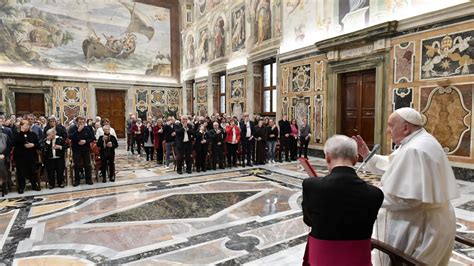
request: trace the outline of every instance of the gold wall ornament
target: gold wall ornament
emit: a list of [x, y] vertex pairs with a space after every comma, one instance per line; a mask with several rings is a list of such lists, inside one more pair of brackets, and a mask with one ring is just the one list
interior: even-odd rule
[[471, 124], [465, 121], [471, 121], [465, 118], [471, 115], [471, 110], [465, 106], [462, 92], [456, 86], [450, 86], [446, 87], [435, 87], [430, 93], [425, 107], [421, 112], [426, 118], [425, 126], [426, 130], [436, 137], [447, 154], [452, 154], [456, 152], [460, 146], [464, 135], [470, 132]]

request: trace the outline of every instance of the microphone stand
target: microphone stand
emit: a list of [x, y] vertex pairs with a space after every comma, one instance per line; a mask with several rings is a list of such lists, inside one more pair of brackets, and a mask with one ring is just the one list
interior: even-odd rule
[[370, 159], [379, 151], [380, 147], [380, 145], [379, 144], [375, 144], [372, 150], [369, 154], [360, 165], [356, 170], [356, 172], [358, 172], [365, 167], [365, 166]]

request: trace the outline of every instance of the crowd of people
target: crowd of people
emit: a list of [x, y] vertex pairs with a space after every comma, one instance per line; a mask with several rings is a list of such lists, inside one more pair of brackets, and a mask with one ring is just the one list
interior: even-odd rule
[[66, 157], [70, 149], [72, 153], [74, 173], [73, 186], [78, 186], [83, 178], [87, 184], [92, 185], [92, 165], [91, 160], [95, 160], [93, 154], [96, 151], [101, 174], [102, 182], [106, 182], [107, 172], [110, 181], [115, 181], [114, 151], [118, 146], [117, 138], [114, 131], [110, 126], [109, 120], [98, 117], [94, 120], [78, 116], [66, 125], [62, 125], [55, 116], [45, 117], [37, 117], [32, 114], [17, 117], [13, 114], [10, 118], [0, 115], [0, 185], [2, 189], [2, 196], [11, 191], [12, 183], [12, 173], [15, 173], [18, 192], [23, 195], [28, 179], [33, 190], [41, 191], [40, 176], [44, 173], [47, 177], [49, 190], [57, 187], [64, 188], [65, 182]]
[[209, 116], [190, 116], [184, 115], [178, 120], [171, 116], [164, 119], [149, 119], [144, 122], [131, 113], [127, 123], [127, 151], [139, 155], [144, 147], [147, 160], [153, 160], [156, 153], [157, 164], [162, 164], [168, 169], [171, 162], [175, 162], [177, 173], [182, 175], [184, 165], [186, 173], [191, 173], [193, 162], [197, 172], [236, 167], [239, 162], [242, 167], [249, 166], [286, 161], [292, 161], [303, 156], [307, 159], [308, 147], [311, 136], [311, 129], [305, 118], [300, 125], [294, 118], [290, 122], [285, 114], [277, 124], [273, 119], [256, 116], [251, 121], [249, 113], [244, 113], [241, 119], [224, 115], [216, 114]]
[[[370, 265], [371, 255], [371, 236], [379, 208], [386, 208], [384, 242], [429, 265], [447, 265], [452, 251], [456, 229], [456, 219], [450, 200], [459, 197], [454, 176], [447, 157], [436, 139], [423, 128], [423, 119], [419, 112], [410, 108], [400, 108], [388, 117], [387, 130], [396, 148], [391, 156], [375, 155], [367, 165], [370, 171], [382, 175], [380, 189], [369, 185], [359, 178], [354, 168], [359, 155], [366, 159], [371, 151], [360, 136], [349, 137], [337, 135], [326, 140], [324, 151], [330, 174], [322, 178], [308, 178], [303, 183], [303, 195], [302, 208], [305, 223], [312, 228], [309, 236], [303, 264], [342, 265], [357, 258], [361, 263], [356, 265]], [[252, 120], [247, 112], [240, 118], [217, 114], [204, 117], [182, 115], [178, 121], [171, 116], [164, 119], [149, 118], [145, 121], [131, 113], [126, 125], [127, 137], [127, 151], [140, 156], [144, 150], [147, 161], [155, 161], [168, 169], [173, 160], [178, 174], [191, 173], [194, 165], [197, 172], [236, 167], [239, 161], [242, 167], [294, 160], [307, 155], [311, 130], [305, 118], [300, 125], [294, 118], [290, 122], [285, 115], [276, 124], [273, 119], [256, 117]], [[72, 155], [74, 173], [73, 186], [78, 186], [83, 178], [86, 184], [92, 184], [92, 159], [99, 166], [102, 182], [115, 181], [115, 150], [118, 146], [117, 136], [108, 119], [76, 117], [65, 125], [61, 124], [56, 117], [38, 117], [31, 114], [20, 117], [0, 115], [0, 184], [4, 195], [10, 186], [12, 173], [16, 172], [18, 193], [24, 193], [27, 178], [33, 190], [41, 190], [38, 171], [45, 170], [50, 189], [65, 186], [65, 160], [69, 150]], [[339, 254], [328, 251], [337, 250]]]
[[[295, 160], [303, 156], [307, 158], [308, 146], [312, 132], [306, 119], [299, 125], [295, 119], [289, 121], [286, 115], [277, 123], [272, 119], [256, 116], [251, 121], [249, 113], [244, 113], [241, 119], [225, 115], [197, 116], [182, 115], [179, 120], [172, 116], [161, 118], [150, 117], [143, 121], [134, 114], [130, 114], [126, 124], [127, 138], [127, 152], [141, 156], [143, 151], [147, 161], [155, 161], [169, 170], [171, 162], [175, 165], [178, 174], [191, 173], [194, 165], [197, 172], [243, 166], [241, 167]], [[76, 117], [64, 125], [54, 116], [47, 117], [30, 114], [18, 117], [12, 114], [9, 118], [0, 115], [0, 183], [3, 195], [9, 192], [12, 186], [12, 172], [16, 174], [18, 192], [22, 195], [26, 186], [26, 180], [30, 181], [33, 190], [41, 190], [40, 175], [46, 175], [49, 189], [65, 186], [66, 157], [71, 153], [73, 165], [73, 186], [78, 186], [83, 178], [88, 185], [93, 184], [92, 175], [92, 163], [96, 162], [102, 182], [115, 181], [115, 150], [118, 146], [117, 136], [108, 119]]]

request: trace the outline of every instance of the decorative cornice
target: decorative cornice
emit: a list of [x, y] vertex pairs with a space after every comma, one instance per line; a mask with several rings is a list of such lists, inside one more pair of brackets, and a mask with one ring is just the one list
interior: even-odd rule
[[205, 76], [197, 78], [195, 80], [196, 85], [198, 83], [200, 83], [207, 82], [209, 77], [208, 76]]
[[327, 52], [333, 50], [342, 48], [346, 48], [350, 46], [357, 46], [366, 44], [371, 43], [379, 39], [388, 38], [394, 35], [397, 31], [398, 21], [389, 21], [376, 25], [372, 26], [350, 33], [342, 35], [314, 43], [318, 51]]
[[267, 49], [261, 50], [257, 52], [255, 52], [249, 55], [248, 60], [250, 62], [260, 61], [271, 58], [272, 57], [276, 57], [278, 53], [278, 48], [277, 46], [273, 46]]
[[[11, 79], [29, 79], [46, 81], [55, 82], [66, 82], [89, 83], [114, 84], [135, 85], [149, 86], [168, 87], [174, 87], [178, 88], [182, 85], [176, 81], [176, 83], [156, 82], [140, 81], [116, 80], [110, 79], [88, 78], [82, 78], [71, 76], [55, 76], [37, 75], [14, 73], [0, 73], [0, 78]], [[46, 83], [47, 87], [48, 82]]]
[[282, 62], [285, 61], [293, 61], [294, 59], [298, 59], [303, 56], [307, 56], [311, 54], [317, 55], [319, 53], [317, 49], [314, 45], [310, 45], [310, 46], [303, 47], [298, 49], [289, 51], [278, 55], [278, 61]]
[[247, 65], [241, 65], [243, 66], [239, 66], [231, 69], [227, 69], [227, 75], [235, 74], [243, 72], [246, 72], [247, 70]]
[[431, 24], [463, 17], [468, 16], [472, 16], [474, 13], [474, 2], [469, 2], [439, 10], [423, 14], [405, 19], [399, 20], [397, 30], [400, 31], [404, 31], [413, 28], [420, 27]]

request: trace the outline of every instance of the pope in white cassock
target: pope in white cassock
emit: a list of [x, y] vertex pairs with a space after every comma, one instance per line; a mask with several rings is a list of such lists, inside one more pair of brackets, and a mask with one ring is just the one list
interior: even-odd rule
[[[385, 224], [385, 232], [378, 236], [380, 240], [429, 265], [447, 265], [453, 249], [456, 227], [455, 212], [449, 200], [459, 197], [454, 175], [446, 155], [438, 141], [422, 127], [423, 123], [420, 113], [411, 108], [400, 108], [389, 116], [387, 130], [397, 148], [390, 156], [375, 155], [367, 164], [366, 169], [375, 173], [383, 174], [381, 183], [385, 198], [381, 208], [386, 208], [386, 221], [377, 221]], [[358, 146], [359, 154], [365, 158], [369, 153], [368, 147], [360, 136], [355, 136]]]

